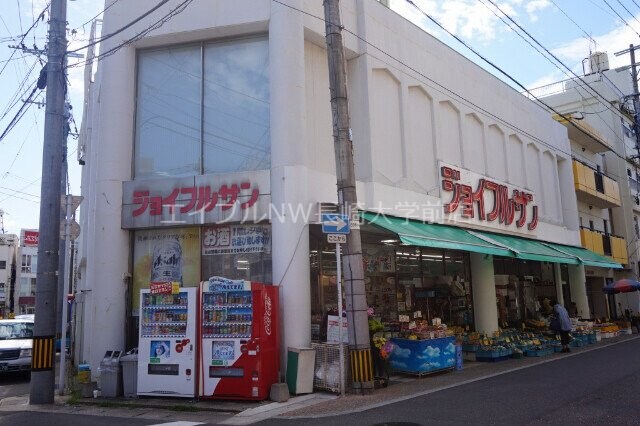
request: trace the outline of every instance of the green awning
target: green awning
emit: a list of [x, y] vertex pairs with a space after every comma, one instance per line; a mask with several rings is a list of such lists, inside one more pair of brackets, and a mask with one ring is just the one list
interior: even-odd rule
[[524, 238], [506, 235], [476, 231], [470, 231], [470, 233], [486, 239], [488, 241], [505, 247], [511, 250], [514, 255], [510, 256], [526, 260], [558, 263], [571, 264], [578, 264], [581, 262], [573, 254], [562, 252], [554, 249], [541, 242]]
[[431, 224], [400, 218], [373, 213], [363, 212], [362, 217], [374, 225], [392, 232], [398, 235], [402, 243], [416, 246], [459, 250], [511, 257], [513, 256], [508, 249], [492, 243], [473, 235], [464, 229], [458, 227], [435, 224]]
[[415, 246], [459, 250], [495, 255], [526, 260], [579, 265], [577, 264], [606, 268], [623, 269], [622, 265], [613, 261], [606, 257], [580, 247], [544, 242], [513, 236], [465, 229], [453, 226], [425, 223], [413, 220], [367, 212], [363, 212], [362, 217], [374, 225], [394, 233], [398, 235], [402, 243]]
[[606, 257], [584, 248], [580, 247], [563, 245], [551, 243], [546, 243], [544, 244], [558, 251], [572, 255], [576, 257], [585, 265], [605, 268], [622, 269], [623, 267], [621, 264], [617, 263]]

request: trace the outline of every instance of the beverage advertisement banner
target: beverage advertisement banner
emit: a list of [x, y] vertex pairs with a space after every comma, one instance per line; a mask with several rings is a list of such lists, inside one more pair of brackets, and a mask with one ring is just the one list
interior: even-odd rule
[[170, 357], [170, 348], [171, 342], [168, 340], [152, 340], [150, 343], [150, 363], [162, 363], [164, 360], [168, 360]]
[[237, 254], [248, 253], [271, 252], [271, 225], [225, 225], [213, 226], [204, 228], [202, 243], [202, 255], [208, 255]]
[[[198, 228], [178, 228], [171, 229], [136, 231], [134, 245], [134, 260], [132, 306], [135, 315], [138, 311], [140, 302], [139, 298], [141, 289], [147, 289], [151, 287], [150, 283], [170, 283], [175, 282], [182, 287], [195, 287], [199, 285], [200, 279], [200, 236]], [[169, 293], [174, 293], [173, 285], [169, 289]]]
[[235, 341], [213, 341], [212, 344], [212, 365], [225, 366], [232, 365], [235, 358]]

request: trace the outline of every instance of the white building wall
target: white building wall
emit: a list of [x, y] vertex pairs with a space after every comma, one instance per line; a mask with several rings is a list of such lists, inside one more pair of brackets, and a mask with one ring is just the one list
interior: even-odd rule
[[[542, 240], [579, 245], [576, 204], [564, 204], [567, 172], [556, 163], [570, 162], [570, 149], [565, 127], [552, 121], [547, 112], [436, 39], [378, 3], [365, 0], [341, 1], [342, 24], [362, 39], [344, 32], [348, 63], [348, 85], [359, 200], [374, 208], [382, 206], [391, 214], [407, 215], [407, 211], [398, 209], [400, 203], [440, 204], [437, 163], [441, 160], [488, 175], [493, 178], [536, 191], [536, 199], [542, 210], [536, 237]], [[131, 162], [135, 106], [135, 51], [140, 48], [269, 32], [272, 158], [271, 181], [272, 202], [336, 202], [335, 171], [323, 22], [267, 0], [240, 1], [196, 0], [184, 11], [140, 41], [125, 46], [101, 63], [94, 89], [93, 129], [83, 181], [87, 216], [83, 218], [82, 278], [79, 287], [84, 295], [84, 341], [79, 357], [90, 362], [94, 372], [105, 350], [123, 348], [126, 280], [122, 279], [130, 270], [129, 233], [120, 229], [122, 181], [131, 180]], [[273, 224], [273, 281], [282, 286], [284, 304], [299, 303], [295, 310], [284, 307], [285, 323], [295, 315], [299, 330], [284, 330], [284, 347], [309, 343], [308, 321], [299, 316], [310, 312], [308, 296], [308, 231], [294, 223]], [[105, 14], [103, 34], [113, 32], [156, 4], [150, 0], [118, 2]], [[100, 49], [105, 52], [148, 26], [149, 18], [105, 41]], [[287, 3], [321, 17], [322, 3], [291, 0]]]
[[17, 253], [19, 239], [17, 235], [13, 234], [0, 234], [0, 261], [6, 262], [4, 269], [0, 269], [0, 284], [2, 284], [2, 288], [0, 288], [0, 306], [4, 306], [4, 311], [8, 314], [11, 297], [11, 290], [12, 268], [16, 266], [16, 251]]

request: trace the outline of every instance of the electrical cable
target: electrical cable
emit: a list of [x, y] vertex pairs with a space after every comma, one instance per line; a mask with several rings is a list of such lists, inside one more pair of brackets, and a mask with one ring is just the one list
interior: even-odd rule
[[[533, 99], [560, 117], [565, 119], [567, 123], [575, 128], [580, 132], [594, 139], [595, 137], [582, 128], [578, 126], [565, 114], [561, 113], [531, 93], [525, 86], [492, 62], [486, 58], [464, 41], [449, 31], [436, 20], [421, 9], [411, 0], [404, 0], [412, 5], [431, 21], [444, 31], [476, 55], [485, 62], [497, 70], [525, 91]], [[585, 157], [578, 153], [567, 152], [544, 141], [537, 137], [526, 132], [514, 125], [506, 121], [483, 109], [484, 112], [506, 124], [510, 127], [515, 129], [555, 151], [562, 152], [571, 158], [578, 156]], [[628, 160], [612, 149], [613, 154], [626, 161]], [[414, 69], [403, 64], [413, 71], [428, 79], [424, 74], [418, 72]], [[382, 50], [378, 49], [393, 59], [397, 60]], [[456, 94], [457, 97], [464, 99], [468, 102], [465, 98], [460, 95]], [[445, 88], [449, 93], [456, 93], [449, 89]], [[592, 161], [587, 159], [588, 163]]]
[[583, 32], [584, 35], [596, 45], [596, 42], [591, 35], [586, 32], [581, 26], [576, 23], [574, 19], [573, 19], [561, 8], [560, 8], [554, 0], [549, 0], [559, 11], [577, 27]]
[[[609, 101], [596, 90], [587, 83], [555, 55], [544, 46], [534, 37], [520, 25], [508, 14], [503, 10], [492, 0], [486, 0], [490, 3], [506, 17], [511, 22], [531, 39], [537, 45], [541, 48], [568, 71], [572, 75], [575, 77], [575, 82], [576, 82], [591, 95], [602, 100], [601, 103], [609, 108], [612, 112], [623, 118], [623, 114], [616, 109], [609, 106]], [[601, 116], [598, 116], [609, 129], [615, 134], [615, 132]], [[516, 32], [520, 37], [524, 39], [520, 34]], [[484, 4], [484, 0], [480, 0]], [[558, 66], [558, 69], [562, 70]], [[586, 89], [588, 86], [589, 90]], [[540, 52], [543, 56], [542, 52]]]
[[[564, 154], [569, 158], [582, 157], [586, 162], [591, 163], [591, 160], [578, 153], [567, 152], [543, 140], [539, 137], [528, 132], [514, 124], [469, 100], [460, 94], [439, 83], [415, 68], [403, 62], [376, 45], [346, 28], [342, 29], [369, 46], [373, 48], [403, 67], [411, 71], [425, 80], [425, 82], [401, 68], [389, 63], [369, 52], [365, 54], [370, 56], [403, 74], [432, 88], [445, 96], [449, 95], [454, 97], [470, 108], [482, 114], [495, 120], [509, 128], [545, 146], [554, 151]], [[271, 0], [274, 2], [326, 23], [324, 18], [313, 14], [277, 0]], [[577, 128], [580, 132], [590, 137], [595, 137], [581, 128]], [[613, 154], [626, 161], [628, 160], [612, 150]], [[610, 172], [609, 176], [614, 176], [620, 179], [627, 179]], [[533, 95], [529, 95], [534, 99], [539, 99]], [[576, 125], [569, 120], [572, 126], [577, 127]]]
[[633, 31], [640, 37], [640, 33], [630, 26], [628, 22], [613, 8], [607, 0], [603, 0], [606, 5], [614, 12], [623, 23]]
[[115, 53], [123, 47], [132, 43], [142, 38], [152, 31], [161, 27], [172, 18], [185, 10], [193, 0], [185, 0], [156, 22], [131, 38], [112, 48], [95, 56], [91, 60], [87, 60], [69, 65], [65, 68], [72, 68], [100, 61]]
[[30, 101], [38, 87], [34, 87], [27, 100], [26, 100], [13, 118], [0, 136], [0, 143], [8, 133], [12, 130], [29, 108], [32, 105]]
[[631, 13], [624, 4], [619, 0], [617, 0], [618, 2], [622, 7], [634, 20], [640, 24], [640, 22], [635, 16], [632, 12]]
[[[34, 20], [33, 24], [29, 27], [25, 33], [21, 35], [21, 39], [17, 44], [18, 47], [23, 44], [24, 40], [29, 33], [39, 22], [43, 20], [45, 14], [50, 6], [50, 2], [49, 2], [39, 16]], [[14, 50], [5, 64], [0, 71], [0, 75], [2, 74], [10, 60], [13, 58], [18, 49], [14, 49]]]
[[85, 22], [75, 27], [72, 31], [76, 31], [81, 27], [85, 28], [83, 27], [87, 24], [91, 22], [106, 12], [112, 7], [120, 1], [121, 0], [114, 0], [112, 3], [103, 10], [96, 15]]
[[74, 50], [69, 51], [66, 53], [74, 53], [100, 43], [124, 31], [154, 12], [167, 3], [170, 0], [162, 0], [152, 8], [146, 12], [124, 26], [118, 29], [113, 32], [101, 37], [86, 45], [81, 47]]

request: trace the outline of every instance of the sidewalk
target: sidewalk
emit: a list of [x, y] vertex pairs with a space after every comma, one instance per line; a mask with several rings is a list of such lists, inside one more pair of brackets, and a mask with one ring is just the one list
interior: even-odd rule
[[55, 404], [40, 406], [28, 405], [28, 395], [0, 400], [0, 411], [33, 411], [146, 418], [172, 421], [214, 422], [233, 425], [249, 424], [262, 420], [278, 416], [285, 418], [317, 418], [358, 412], [500, 375], [588, 352], [634, 339], [640, 339], [640, 334], [615, 337], [580, 348], [572, 348], [572, 353], [566, 354], [556, 353], [549, 356], [537, 358], [512, 359], [495, 363], [465, 362], [463, 370], [440, 373], [419, 378], [411, 376], [393, 376], [388, 387], [379, 389], [368, 395], [348, 394], [340, 399], [336, 394], [318, 393], [293, 397], [286, 403], [241, 401], [202, 400], [171, 398], [98, 398], [72, 399], [68, 396], [56, 398]]

